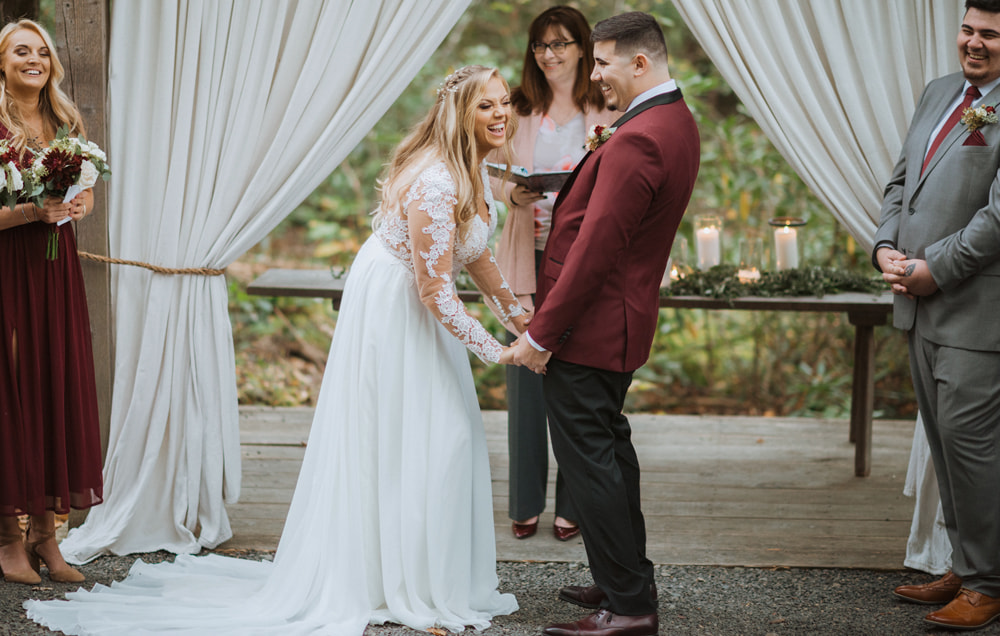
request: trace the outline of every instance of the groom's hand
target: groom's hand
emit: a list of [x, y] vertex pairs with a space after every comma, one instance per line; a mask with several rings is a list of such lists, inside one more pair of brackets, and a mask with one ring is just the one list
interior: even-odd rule
[[536, 373], [543, 374], [546, 372], [546, 366], [552, 354], [548, 351], [540, 351], [534, 348], [528, 341], [526, 337], [522, 335], [512, 346], [514, 350], [514, 363], [518, 365], [527, 367]]

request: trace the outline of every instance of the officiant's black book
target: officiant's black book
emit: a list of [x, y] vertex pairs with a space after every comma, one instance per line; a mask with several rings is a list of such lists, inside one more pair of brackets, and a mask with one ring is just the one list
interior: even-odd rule
[[[529, 174], [525, 168], [518, 166], [512, 166], [509, 180], [514, 183], [522, 185], [535, 192], [556, 192], [560, 190], [573, 171], [538, 172]], [[491, 176], [502, 178], [506, 167], [504, 164], [486, 163], [488, 172]]]

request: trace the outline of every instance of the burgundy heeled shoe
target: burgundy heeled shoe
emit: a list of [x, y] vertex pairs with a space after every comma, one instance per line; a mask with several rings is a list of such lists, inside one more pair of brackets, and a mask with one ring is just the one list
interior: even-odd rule
[[553, 524], [553, 534], [557, 540], [565, 542], [579, 535], [581, 531], [578, 525], [567, 527]]
[[531, 537], [537, 533], [538, 524], [537, 519], [535, 522], [526, 524], [515, 522], [512, 523], [512, 531], [516, 539], [525, 539]]

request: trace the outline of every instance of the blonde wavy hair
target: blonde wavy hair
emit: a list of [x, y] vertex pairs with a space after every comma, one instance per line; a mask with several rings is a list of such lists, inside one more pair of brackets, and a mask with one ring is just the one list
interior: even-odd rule
[[[509, 94], [509, 86], [497, 69], [471, 64], [457, 70], [448, 77], [438, 90], [438, 96], [428, 115], [408, 135], [395, 150], [379, 186], [382, 197], [373, 222], [376, 226], [389, 216], [401, 213], [406, 194], [421, 171], [435, 162], [443, 161], [455, 182], [457, 203], [455, 216], [460, 230], [477, 215], [477, 202], [483, 200], [484, 188], [480, 171], [475, 133], [476, 110], [489, 82], [494, 78], [500, 78]], [[506, 165], [512, 165], [512, 138], [516, 129], [516, 115], [511, 111], [506, 130], [506, 138], [502, 150]]]
[[6, 24], [0, 32], [0, 123], [9, 131], [11, 144], [22, 154], [29, 146], [29, 136], [22, 114], [13, 98], [6, 89], [6, 78], [2, 71], [5, 56], [10, 45], [12, 36], [20, 30], [31, 30], [40, 36], [49, 50], [50, 70], [49, 78], [39, 97], [39, 106], [44, 122], [49, 125], [53, 131], [64, 125], [68, 126], [71, 134], [83, 134], [84, 130], [81, 116], [76, 106], [58, 86], [65, 75], [64, 68], [58, 58], [55, 46], [51, 38], [42, 26], [32, 20], [23, 19]]

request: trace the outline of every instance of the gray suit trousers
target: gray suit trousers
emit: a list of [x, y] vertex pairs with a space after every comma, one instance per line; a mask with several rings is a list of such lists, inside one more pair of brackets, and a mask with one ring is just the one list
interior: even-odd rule
[[[509, 517], [515, 521], [523, 521], [540, 514], [545, 508], [548, 477], [549, 445], [546, 409], [543, 388], [543, 377], [524, 367], [509, 365], [506, 370], [508, 414], [509, 488]], [[555, 490], [555, 515], [571, 521], [576, 521], [577, 517], [571, 504], [561, 471], [557, 471]], [[542, 251], [535, 250], [535, 273], [537, 277]], [[516, 339], [508, 331], [506, 344], [510, 344]]]
[[910, 360], [915, 389], [937, 475], [944, 518], [953, 550], [953, 572], [962, 578], [965, 587], [992, 597], [1000, 597], [1000, 353], [944, 347], [922, 338], [918, 329], [909, 330]]
[[[540, 514], [545, 508], [548, 477], [549, 453], [548, 429], [543, 388], [543, 377], [524, 367], [511, 365], [506, 367], [508, 415], [509, 489], [509, 517], [516, 521], [522, 521]], [[562, 472], [557, 470], [555, 490], [555, 514], [573, 522], [577, 519], [566, 490]], [[515, 339], [508, 334], [508, 345]]]

